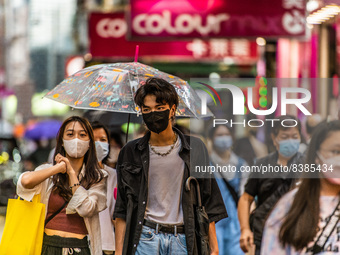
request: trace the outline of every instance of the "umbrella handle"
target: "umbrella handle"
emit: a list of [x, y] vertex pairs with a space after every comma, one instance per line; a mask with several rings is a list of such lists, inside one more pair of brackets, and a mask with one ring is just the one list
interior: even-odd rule
[[127, 125], [126, 140], [126, 144], [128, 141], [128, 139], [129, 127], [131, 114], [129, 112], [128, 114], [128, 120]]
[[136, 45], [135, 54], [134, 62], [138, 62], [139, 49], [139, 45]]
[[191, 187], [190, 188], [191, 181], [194, 181], [196, 186], [197, 200], [198, 206], [202, 206], [201, 198], [200, 187], [198, 181], [195, 177], [190, 176], [186, 181], [185, 186], [186, 190], [189, 191], [190, 191]]

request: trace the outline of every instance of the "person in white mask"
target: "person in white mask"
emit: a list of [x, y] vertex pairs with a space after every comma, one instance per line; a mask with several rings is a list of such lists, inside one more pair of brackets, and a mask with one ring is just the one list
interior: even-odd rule
[[298, 187], [289, 192], [281, 198], [271, 213], [265, 225], [261, 249], [261, 255], [274, 254], [288, 254], [292, 255], [303, 254], [339, 254], [340, 241], [339, 236], [340, 223], [339, 219], [340, 207], [340, 120], [329, 122], [323, 122], [316, 127], [309, 144], [307, 156], [305, 164], [303, 165], [304, 175]]
[[[35, 169], [35, 171], [23, 173], [19, 178], [17, 185], [17, 195], [28, 201], [32, 200], [33, 196], [39, 194], [41, 195], [41, 202], [46, 205], [46, 217], [42, 253], [44, 255], [48, 255], [53, 254], [102, 255], [101, 234], [99, 220], [99, 212], [106, 208], [106, 187], [107, 175], [106, 171], [100, 169], [97, 158], [94, 138], [92, 129], [90, 124], [86, 119], [76, 116], [72, 116], [64, 121], [58, 133], [56, 140], [56, 148], [54, 156], [53, 164], [44, 164]], [[89, 237], [91, 245], [89, 245], [88, 239]]]
[[115, 249], [115, 245], [114, 224], [112, 218], [115, 204], [115, 200], [113, 196], [114, 192], [114, 189], [117, 185], [117, 175], [116, 170], [108, 166], [107, 163], [110, 153], [110, 148], [109, 144], [110, 138], [108, 129], [102, 124], [98, 122], [91, 123], [93, 130], [96, 148], [96, 152], [98, 161], [101, 168], [105, 170], [108, 174], [107, 185], [107, 208], [99, 214], [100, 220], [101, 231], [102, 243], [103, 254], [114, 254]]

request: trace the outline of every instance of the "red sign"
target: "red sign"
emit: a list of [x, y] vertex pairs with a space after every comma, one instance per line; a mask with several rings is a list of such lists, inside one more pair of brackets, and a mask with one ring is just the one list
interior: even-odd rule
[[303, 36], [305, 33], [305, 8], [306, 4], [305, 0], [243, 0], [241, 1], [229, 0], [130, 0], [131, 6], [131, 29], [130, 34], [133, 39], [144, 37], [158, 39], [161, 37], [166, 38], [191, 38], [204, 37], [208, 38], [215, 37], [256, 37], [260, 36], [265, 37], [290, 37]]
[[257, 46], [256, 42], [245, 39], [235, 39], [231, 40], [223, 39], [216, 39], [206, 40], [196, 39], [188, 41], [173, 41], [167, 42], [163, 41], [157, 42], [135, 41], [131, 42], [126, 40], [127, 26], [123, 13], [112, 13], [108, 14], [98, 13], [91, 13], [89, 21], [90, 53], [95, 57], [129, 57], [132, 62], [136, 45], [139, 45], [139, 57], [153, 57], [153, 59], [180, 60], [223, 60], [239, 64], [247, 64], [254, 63], [258, 58]]
[[[336, 17], [335, 29], [336, 37], [336, 59], [337, 63], [340, 63], [340, 17]], [[338, 67], [336, 68], [338, 68], [337, 72], [339, 72], [340, 68], [339, 70], [339, 64]]]

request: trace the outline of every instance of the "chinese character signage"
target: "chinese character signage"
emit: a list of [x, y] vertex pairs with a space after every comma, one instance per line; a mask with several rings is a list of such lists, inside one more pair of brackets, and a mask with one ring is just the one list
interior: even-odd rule
[[239, 1], [227, 0], [130, 0], [131, 5], [130, 26], [130, 36], [135, 39], [140, 38], [156, 39], [161, 37], [166, 38], [209, 38], [214, 37], [218, 38], [225, 37], [296, 37], [305, 35], [305, 0], [245, 0]]
[[112, 13], [108, 14], [98, 13], [91, 13], [89, 21], [90, 53], [95, 57], [123, 57], [133, 59], [136, 44], [140, 46], [139, 57], [152, 57], [159, 60], [186, 60], [190, 61], [195, 60], [222, 60], [227, 58], [237, 64], [252, 64], [256, 62], [258, 58], [257, 43], [246, 39], [214, 39], [206, 40], [198, 39], [183, 41], [127, 41], [126, 37], [128, 26], [125, 20], [123, 13]]

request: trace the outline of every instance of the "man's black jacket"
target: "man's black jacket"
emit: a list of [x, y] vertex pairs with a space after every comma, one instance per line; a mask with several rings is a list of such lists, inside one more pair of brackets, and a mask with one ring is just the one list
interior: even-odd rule
[[[148, 197], [148, 180], [149, 158], [149, 149], [148, 142], [151, 134], [149, 131], [144, 137], [128, 142], [122, 149], [119, 155], [117, 165], [118, 191], [114, 214], [114, 218], [121, 218], [126, 220], [126, 230], [124, 242], [123, 254], [135, 254], [141, 233]], [[185, 181], [190, 175], [191, 168], [191, 175], [197, 177], [204, 176], [194, 172], [197, 166], [209, 166], [209, 157], [204, 143], [198, 138], [184, 135], [178, 130], [174, 128], [181, 140], [181, 147], [179, 155], [185, 163], [184, 176], [182, 186], [182, 204], [188, 255], [197, 254], [197, 249], [195, 237], [194, 205], [194, 199], [189, 192], [185, 190]], [[216, 222], [226, 217], [227, 214], [220, 191], [216, 182], [212, 174], [205, 174], [210, 178], [198, 178], [202, 197], [202, 202], [209, 217], [210, 222]]]

